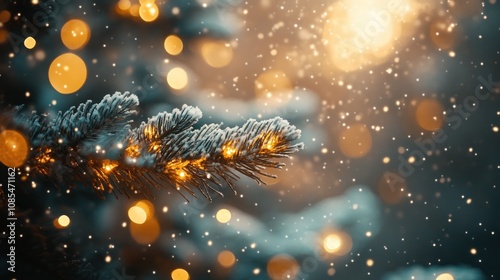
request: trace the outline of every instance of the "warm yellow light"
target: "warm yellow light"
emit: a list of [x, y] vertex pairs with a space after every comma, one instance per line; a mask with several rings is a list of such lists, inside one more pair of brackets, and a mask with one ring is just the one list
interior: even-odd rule
[[17, 131], [13, 130], [4, 130], [0, 135], [0, 159], [6, 166], [11, 167], [18, 167], [23, 164], [26, 159], [28, 153], [29, 147], [27, 141], [23, 135]]
[[201, 51], [202, 56], [206, 63], [211, 66], [215, 68], [220, 68], [228, 65], [232, 60], [233, 56], [233, 52], [232, 48], [229, 43], [222, 41], [207, 41], [202, 44]]
[[415, 115], [418, 125], [424, 129], [429, 131], [433, 131], [437, 130], [442, 127], [443, 121], [443, 113], [444, 109], [440, 102], [434, 99], [425, 99], [420, 101], [417, 107]]
[[140, 6], [139, 4], [132, 4], [129, 10], [130, 15], [135, 16], [133, 17], [137, 17], [139, 16], [139, 12]]
[[224, 158], [229, 159], [233, 157], [236, 154], [237, 150], [231, 146], [229, 145], [223, 145], [222, 150], [222, 154]]
[[67, 48], [71, 50], [75, 50], [80, 49], [86, 45], [90, 38], [90, 29], [88, 25], [84, 21], [77, 19], [72, 19], [64, 24], [61, 30], [61, 38], [63, 43]]
[[7, 41], [9, 37], [9, 32], [2, 28], [0, 28], [0, 44], [5, 42]]
[[272, 136], [273, 137], [269, 137], [269, 139], [264, 143], [263, 147], [264, 149], [272, 151], [276, 146], [277, 142], [278, 144], [278, 139], [276, 137]]
[[339, 69], [345, 71], [351, 71], [360, 69], [366, 66], [375, 65], [385, 62], [393, 53], [405, 43], [409, 41], [416, 28], [409, 23], [415, 21], [422, 9], [416, 4], [417, 0], [401, 0], [397, 1], [375, 0], [370, 1], [362, 0], [340, 0], [333, 3], [324, 14], [323, 43], [334, 65]]
[[103, 160], [102, 167], [105, 172], [109, 172], [113, 170], [117, 165], [118, 167], [118, 163], [110, 160]]
[[299, 273], [300, 269], [298, 262], [291, 256], [284, 254], [280, 254], [275, 256], [270, 259], [267, 265], [267, 270], [268, 274], [272, 280], [291, 279], [296, 279], [297, 274]]
[[154, 242], [158, 238], [160, 234], [160, 227], [158, 222], [156, 218], [152, 216], [152, 218], [146, 220], [143, 224], [131, 223], [130, 226], [130, 232], [135, 241], [140, 244], [150, 244]]
[[117, 4], [117, 6], [120, 10], [125, 11], [129, 9], [130, 9], [131, 5], [131, 2], [128, 0], [120, 0]]
[[167, 77], [167, 82], [171, 88], [175, 89], [176, 90], [181, 90], [185, 88], [187, 86], [188, 82], [188, 77], [187, 73], [183, 68], [179, 67], [175, 67], [168, 72]]
[[366, 264], [368, 267], [372, 267], [374, 264], [374, 263], [373, 259], [367, 259]]
[[21, 166], [25, 161], [28, 155], [29, 147], [27, 141], [23, 135], [17, 131], [13, 130], [5, 130], [0, 133], [0, 161], [5, 165], [12, 168]]
[[445, 273], [438, 275], [436, 279], [437, 280], [453, 280], [455, 279], [453, 275], [449, 273]]
[[231, 212], [227, 209], [223, 208], [224, 209], [220, 209], [216, 214], [216, 218], [218, 222], [222, 223], [226, 223], [230, 221], [232, 216]]
[[324, 249], [329, 253], [333, 253], [337, 252], [340, 248], [342, 244], [342, 240], [339, 235], [335, 234], [331, 234], [326, 237], [325, 237], [323, 241]]
[[350, 236], [346, 233], [341, 231], [337, 231], [329, 234], [324, 238], [322, 243], [324, 251], [330, 254], [341, 256], [347, 254], [351, 250], [352, 246], [352, 240]]
[[177, 55], [181, 53], [183, 49], [183, 43], [181, 39], [177, 36], [175, 35], [171, 35], [167, 37], [164, 42], [164, 47], [167, 53], [171, 55]]
[[11, 16], [10, 12], [7, 10], [4, 10], [0, 11], [0, 23], [5, 23], [9, 21]]
[[159, 14], [159, 9], [157, 5], [153, 2], [149, 2], [142, 5], [139, 8], [139, 15], [143, 21], [147, 22], [151, 22], [157, 19], [157, 18]]
[[142, 208], [138, 206], [133, 206], [129, 208], [128, 212], [128, 216], [131, 221], [137, 224], [143, 224], [145, 223], [147, 219], [147, 215], [146, 211]]
[[291, 94], [293, 89], [291, 80], [288, 77], [283, 71], [277, 70], [269, 70], [262, 73], [256, 78], [255, 83], [255, 92], [258, 99], [264, 102], [264, 105], [268, 105], [275, 106], [286, 102], [291, 99], [292, 95]]
[[31, 36], [27, 37], [24, 41], [24, 46], [28, 49], [32, 49], [34, 48], [36, 44], [36, 40], [32, 37]]
[[144, 210], [145, 214], [146, 212], [146, 217], [149, 218], [154, 216], [154, 205], [148, 200], [140, 200], [134, 205]]
[[69, 226], [70, 222], [70, 218], [66, 215], [61, 215], [57, 220], [57, 221], [60, 226], [64, 228], [65, 227]]
[[185, 270], [181, 268], [176, 268], [178, 269], [173, 270], [171, 274], [171, 276], [172, 280], [189, 280], [190, 278], [189, 273]]
[[49, 80], [54, 89], [63, 94], [68, 94], [73, 93], [78, 90], [82, 87], [86, 80], [87, 74], [87, 69], [85, 64], [83, 60], [78, 56], [72, 53], [66, 53], [61, 55], [54, 59], [49, 68], [48, 73]]
[[353, 158], [358, 158], [363, 157], [368, 154], [372, 147], [372, 137], [370, 132], [366, 126], [358, 123], [344, 128], [341, 131], [338, 136], [338, 141], [339, 147], [342, 153], [348, 157]]
[[235, 263], [236, 262], [236, 258], [234, 254], [230, 251], [224, 250], [219, 253], [217, 258], [220, 265], [226, 268], [232, 267]]

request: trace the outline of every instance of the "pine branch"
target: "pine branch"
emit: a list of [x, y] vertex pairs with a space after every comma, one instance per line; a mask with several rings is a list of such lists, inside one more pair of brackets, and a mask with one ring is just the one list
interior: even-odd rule
[[183, 189], [192, 195], [196, 195], [193, 188], [199, 189], [204, 196], [210, 199], [210, 192], [215, 192], [222, 195], [218, 189], [226, 184], [234, 190], [234, 184], [241, 174], [263, 184], [262, 176], [275, 177], [265, 172], [265, 168], [280, 168], [285, 165], [276, 159], [286, 157], [302, 148], [302, 144], [294, 144], [300, 137], [300, 131], [279, 117], [264, 121], [248, 120], [242, 127], [224, 128], [217, 124], [204, 125], [199, 129], [192, 128], [203, 115], [198, 108], [184, 105], [181, 109], [174, 109], [171, 113], [163, 112], [130, 130], [129, 120], [139, 104], [136, 96], [129, 93], [116, 93], [112, 96], [108, 95], [99, 103], [94, 104], [90, 101], [60, 113], [51, 121], [47, 121], [47, 117], [34, 114], [27, 116], [20, 115], [15, 117], [16, 122], [25, 128], [32, 149], [26, 163], [35, 179], [49, 182], [56, 187], [60, 185], [74, 188], [78, 184], [93, 188], [100, 196], [107, 192], [130, 193], [142, 193], [149, 197], [151, 188], [164, 187], [171, 187], [179, 191]]

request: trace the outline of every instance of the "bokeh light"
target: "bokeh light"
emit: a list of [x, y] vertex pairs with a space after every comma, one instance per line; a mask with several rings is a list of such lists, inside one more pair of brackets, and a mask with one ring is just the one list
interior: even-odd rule
[[449, 273], [443, 273], [439, 275], [436, 278], [436, 280], [453, 280], [455, 279], [454, 276]]
[[407, 195], [407, 190], [406, 181], [401, 176], [396, 173], [390, 172], [385, 172], [381, 177], [377, 186], [377, 191], [379, 196], [384, 203], [391, 204], [397, 204], [401, 202]]
[[0, 11], [0, 23], [5, 23], [9, 21], [11, 16], [11, 13], [7, 10], [4, 10]]
[[207, 64], [215, 68], [220, 68], [228, 65], [232, 60], [233, 56], [233, 52], [232, 48], [230, 44], [224, 41], [207, 41], [202, 44], [201, 49], [201, 53], [204, 60]]
[[129, 208], [128, 212], [128, 216], [131, 221], [137, 224], [144, 224], [147, 219], [147, 215], [146, 211], [142, 208], [138, 206], [133, 206]]
[[0, 161], [5, 165], [12, 168], [21, 166], [25, 161], [28, 155], [29, 147], [28, 142], [22, 134], [17, 131], [13, 130], [5, 130], [0, 133]]
[[294, 258], [286, 254], [278, 254], [280, 255], [273, 256], [268, 262], [267, 266], [267, 270], [268, 274], [272, 280], [291, 279], [295, 279], [295, 278], [300, 270], [298, 263]]
[[32, 37], [31, 36], [27, 37], [24, 41], [24, 46], [28, 49], [33, 49], [36, 45], [36, 40]]
[[63, 94], [68, 94], [73, 93], [81, 88], [85, 82], [87, 77], [87, 69], [84, 61], [78, 56], [72, 53], [66, 53], [61, 55], [54, 59], [49, 68], [48, 73], [49, 80], [54, 89]]
[[63, 226], [61, 227], [65, 227], [69, 226], [70, 222], [70, 218], [66, 215], [62, 215], [58, 218], [57, 222], [58, 220], [59, 225]]
[[392, 1], [377, 0], [373, 1], [357, 0], [344, 1], [340, 0], [329, 6], [324, 16], [326, 17], [323, 32], [323, 43], [334, 65], [340, 70], [349, 71], [360, 69], [368, 65], [376, 65], [385, 62], [388, 58], [401, 43], [403, 35], [410, 35], [414, 27], [404, 24], [415, 19], [418, 14], [416, 7], [410, 0]]
[[258, 99], [264, 102], [264, 105], [269, 106], [267, 105], [275, 106], [286, 102], [291, 99], [292, 93], [292, 82], [284, 72], [279, 70], [269, 70], [260, 74], [255, 81], [255, 92]]
[[230, 221], [232, 216], [231, 212], [227, 209], [223, 208], [223, 209], [218, 210], [216, 214], [216, 218], [218, 222], [222, 223], [226, 223]]
[[217, 258], [219, 263], [222, 267], [228, 268], [233, 266], [234, 265], [236, 261], [236, 257], [235, 256], [231, 251], [225, 250], [219, 253]]
[[416, 120], [419, 126], [424, 129], [430, 131], [434, 131], [442, 127], [443, 121], [443, 115], [444, 109], [440, 102], [434, 99], [425, 99], [420, 101], [416, 109]]
[[172, 280], [189, 280], [190, 278], [189, 274], [186, 270], [181, 268], [176, 268], [178, 269], [173, 270], [171, 274], [171, 276]]
[[353, 125], [346, 127], [342, 129], [338, 136], [338, 141], [339, 147], [342, 153], [346, 156], [352, 158], [358, 158], [363, 157], [368, 154], [372, 147], [372, 137], [370, 131], [364, 124], [358, 123]]
[[159, 15], [159, 9], [157, 5], [153, 2], [146, 2], [145, 4], [141, 4], [139, 8], [139, 15], [143, 21], [147, 22], [151, 22], [157, 19]]
[[86, 45], [90, 38], [90, 29], [86, 22], [78, 19], [72, 19], [64, 24], [61, 30], [61, 39], [63, 43], [68, 49], [73, 50], [77, 50], [82, 48]]
[[188, 77], [187, 73], [183, 68], [179, 67], [173, 67], [167, 74], [167, 82], [170, 87], [176, 90], [181, 90], [185, 88], [187, 86], [188, 82]]
[[335, 255], [340, 256], [347, 254], [351, 250], [352, 246], [352, 240], [350, 236], [346, 233], [342, 231], [336, 231], [328, 234], [323, 238], [322, 242], [323, 248], [326, 253]]
[[445, 50], [449, 49], [453, 47], [455, 43], [457, 35], [457, 24], [451, 20], [447, 18], [436, 18], [431, 24], [429, 31], [432, 42], [439, 48]]
[[149, 218], [154, 216], [154, 205], [148, 200], [141, 200], [136, 203], [135, 206], [140, 208], [146, 213], [146, 217]]
[[152, 243], [159, 237], [160, 231], [160, 227], [157, 219], [153, 217], [154, 218], [147, 219], [143, 224], [131, 223], [130, 226], [130, 232], [132, 236], [137, 243], [144, 244], [148, 244]]
[[181, 39], [178, 36], [174, 35], [170, 35], [165, 39], [164, 43], [164, 47], [167, 53], [171, 55], [177, 55], [181, 53], [183, 49], [183, 43]]

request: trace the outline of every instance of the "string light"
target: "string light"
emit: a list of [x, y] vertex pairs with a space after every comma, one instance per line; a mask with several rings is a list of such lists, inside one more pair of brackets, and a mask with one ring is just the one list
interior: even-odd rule
[[232, 145], [226, 144], [228, 145], [223, 145], [222, 150], [222, 154], [224, 158], [229, 159], [233, 158], [235, 155], [237, 151], [236, 149], [231, 146]]
[[105, 172], [109, 172], [113, 170], [114, 168], [118, 166], [118, 163], [110, 160], [103, 160], [103, 162], [102, 167]]

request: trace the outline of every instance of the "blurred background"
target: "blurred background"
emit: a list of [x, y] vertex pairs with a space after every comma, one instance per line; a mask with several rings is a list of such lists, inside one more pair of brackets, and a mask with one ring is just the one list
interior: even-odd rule
[[[500, 259], [497, 214], [499, 209], [500, 71], [500, 10], [495, 0], [484, 1], [350, 0], [251, 1], [235, 0], [118, 0], [96, 1], [72, 0], [6, 1], [0, 3], [0, 95], [3, 106], [25, 104], [24, 110], [52, 115], [88, 100], [99, 101], [106, 94], [129, 91], [139, 95], [140, 109], [135, 124], [163, 111], [186, 105], [198, 106], [203, 112], [201, 123], [223, 123], [228, 126], [242, 125], [248, 118], [265, 119], [280, 115], [301, 130], [305, 149], [284, 162], [288, 165], [264, 186], [243, 178], [237, 183], [237, 196], [228, 188], [212, 202], [189, 197], [189, 202], [173, 190], [155, 190], [155, 200], [110, 195], [103, 200], [84, 188], [67, 191], [64, 186], [33, 186], [30, 181], [20, 182], [16, 192], [18, 212], [25, 216], [20, 226], [30, 233], [20, 239], [17, 259], [18, 279], [39, 275], [60, 279], [430, 279], [442, 280], [499, 278], [498, 263]], [[70, 265], [73, 260], [86, 264], [74, 270]], [[7, 270], [4, 253], [1, 273]]]

